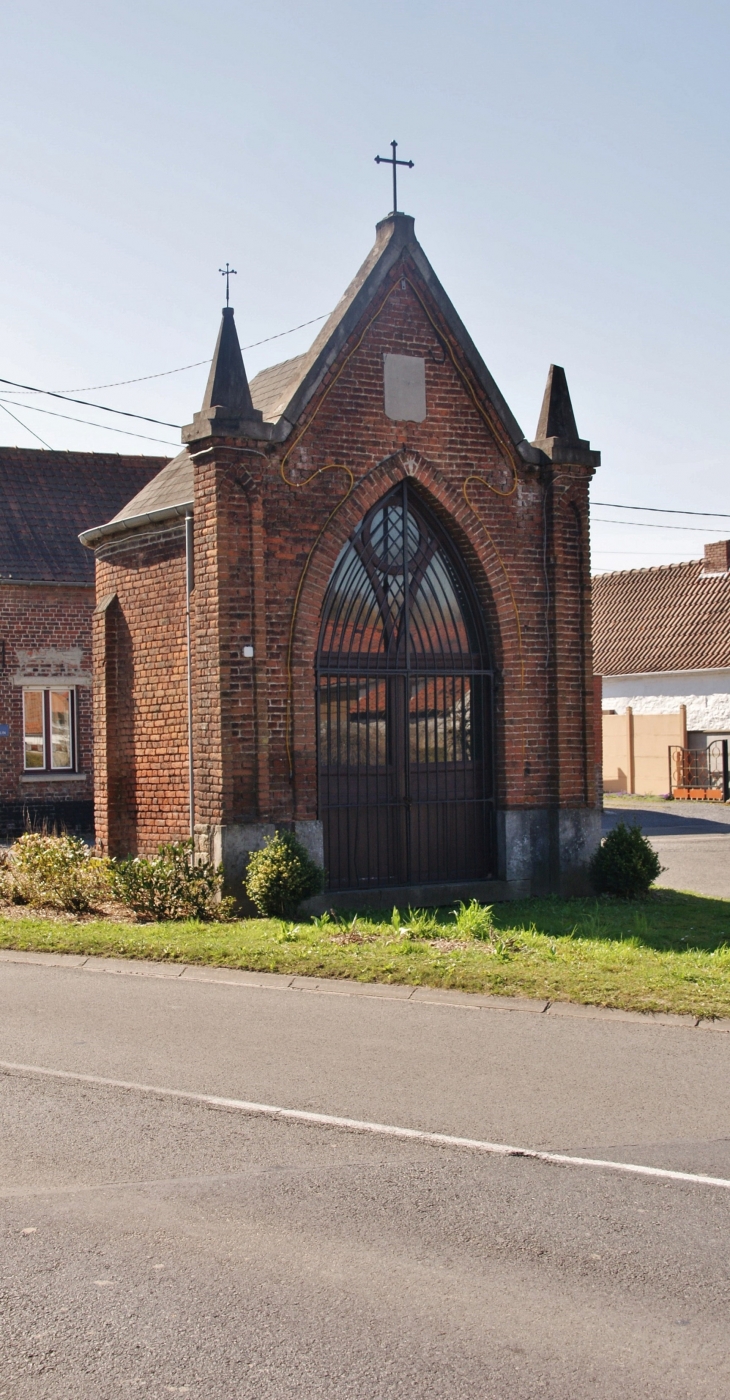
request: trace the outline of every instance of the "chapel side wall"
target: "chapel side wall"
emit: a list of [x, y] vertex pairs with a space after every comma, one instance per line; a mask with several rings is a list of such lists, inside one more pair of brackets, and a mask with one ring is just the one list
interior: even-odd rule
[[552, 490], [555, 496], [554, 555], [555, 622], [553, 642], [554, 690], [557, 725], [555, 757], [559, 806], [563, 807], [596, 806], [593, 678], [588, 533], [589, 504], [588, 493], [590, 474], [583, 468], [561, 466], [554, 470]]
[[[194, 517], [195, 523], [195, 588], [194, 592], [196, 753], [196, 819], [203, 851], [206, 831], [213, 832], [224, 826], [247, 824], [268, 820], [268, 713], [262, 697], [270, 661], [266, 639], [267, 599], [261, 584], [254, 609], [254, 574], [263, 575], [261, 484], [263, 453], [218, 441], [212, 450], [196, 450]], [[212, 859], [223, 853], [210, 847]], [[253, 646], [254, 655], [244, 655]]]
[[189, 835], [187, 689], [184, 528], [181, 523], [156, 532], [136, 533], [101, 546], [97, 552], [97, 597], [109, 601], [103, 616], [98, 617], [95, 682], [99, 698], [97, 709], [97, 746], [106, 766], [98, 786], [97, 817], [100, 834], [110, 855], [153, 854], [160, 843], [185, 838]]
[[[0, 738], [0, 823], [9, 834], [18, 834], [24, 824], [23, 808], [35, 825], [43, 822], [88, 831], [91, 824], [91, 803], [93, 796], [93, 739], [91, 677], [92, 668], [91, 645], [94, 587], [8, 584], [0, 583], [0, 641], [4, 642], [4, 665], [0, 665], [0, 723], [9, 724], [10, 735]], [[73, 687], [76, 693], [77, 773], [72, 776], [55, 775], [41, 778], [24, 774], [22, 689], [24, 681], [44, 687], [55, 684]]]

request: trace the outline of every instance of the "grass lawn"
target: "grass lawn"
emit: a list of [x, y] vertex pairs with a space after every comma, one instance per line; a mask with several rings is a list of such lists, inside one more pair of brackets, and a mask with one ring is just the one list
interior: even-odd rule
[[0, 909], [0, 947], [178, 961], [295, 974], [402, 983], [597, 1004], [628, 1009], [670, 1011], [705, 1016], [730, 1016], [730, 901], [657, 889], [643, 902], [633, 904], [604, 899], [539, 899], [495, 905], [493, 937], [486, 942], [466, 936], [455, 924], [452, 910], [417, 916], [401, 911], [391, 922], [364, 915], [286, 924], [276, 919], [251, 919], [218, 924], [194, 923], [138, 924], [102, 919], [34, 915], [17, 907]]

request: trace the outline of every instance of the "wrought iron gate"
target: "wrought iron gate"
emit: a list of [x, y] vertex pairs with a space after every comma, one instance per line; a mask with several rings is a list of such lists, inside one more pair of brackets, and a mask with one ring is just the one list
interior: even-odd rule
[[440, 527], [404, 481], [369, 512], [342, 551], [333, 572], [324, 603], [317, 659], [320, 812], [324, 827], [326, 862], [331, 889], [357, 889], [486, 878], [493, 874], [492, 675], [477, 599]]
[[670, 791], [674, 798], [687, 799], [712, 800], [727, 802], [730, 798], [730, 768], [728, 758], [728, 740], [715, 740], [698, 750], [674, 746], [669, 747]]

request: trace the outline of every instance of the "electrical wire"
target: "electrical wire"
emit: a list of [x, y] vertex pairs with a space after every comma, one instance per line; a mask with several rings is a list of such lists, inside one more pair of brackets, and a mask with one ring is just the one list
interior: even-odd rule
[[599, 550], [591, 549], [591, 556], [606, 555], [612, 556], [617, 555], [625, 555], [643, 558], [649, 555], [655, 557], [670, 558], [671, 562], [696, 562], [695, 557], [677, 561], [675, 551], [665, 550], [660, 551], [639, 549], [635, 550], [621, 550], [611, 549]]
[[[56, 391], [60, 394], [70, 394], [100, 390], [109, 387], [119, 387], [149, 381], [162, 377], [166, 377], [211, 363], [211, 356], [202, 361], [193, 363], [167, 371], [124, 380], [89, 386], [84, 386]], [[301, 329], [327, 318], [332, 313], [326, 313], [300, 324], [284, 332], [278, 333], [241, 347], [242, 352], [287, 336]], [[39, 391], [30, 389], [24, 392], [52, 392], [50, 391]]]
[[329, 312], [314, 318], [284, 332], [279, 333], [242, 347], [242, 350], [247, 350], [252, 348], [256, 348], [261, 345], [286, 336], [293, 333], [298, 330], [328, 318], [333, 313]]
[[[147, 435], [133, 432], [129, 430], [124, 430], [104, 424], [98, 424], [88, 420], [83, 420], [74, 416], [66, 415], [43, 409], [35, 405], [22, 404], [24, 411], [33, 411], [70, 421], [79, 423], [99, 429], [133, 437], [173, 447], [179, 448], [179, 444], [154, 438]], [[13, 403], [14, 408], [18, 406], [13, 400], [8, 401], [0, 398], [0, 403], [10, 415], [14, 416], [7, 407], [8, 402]], [[38, 436], [28, 427], [27, 431], [31, 432], [33, 436]], [[15, 420], [21, 424], [20, 419]], [[39, 442], [43, 440], [38, 438]]]
[[677, 508], [663, 508], [629, 505], [618, 503], [612, 503], [593, 501], [592, 505], [604, 508], [614, 508], [626, 510], [634, 510], [647, 511], [655, 513], [668, 513], [727, 519], [730, 519], [730, 514], [718, 512], [710, 512], [687, 510], [681, 510]]
[[14, 388], [53, 397], [82, 406], [91, 407], [98, 411], [102, 411], [151, 423], [161, 426], [167, 426], [180, 430], [181, 425], [134, 413], [105, 406], [74, 398], [56, 391], [49, 391], [19, 383], [0, 377], [0, 384], [4, 384]]
[[6, 406], [4, 402], [0, 400], [0, 405], [3, 409], [16, 423], [22, 427], [48, 450], [54, 450], [42, 438], [20, 420]]
[[641, 528], [650, 528], [664, 530], [672, 530], [696, 532], [707, 534], [711, 529], [711, 527], [695, 527], [679, 526], [668, 524], [656, 524], [652, 522], [643, 522], [623, 520], [612, 520], [605, 518], [592, 516], [592, 524], [603, 523], [608, 523], [620, 526], [624, 528], [628, 527]]

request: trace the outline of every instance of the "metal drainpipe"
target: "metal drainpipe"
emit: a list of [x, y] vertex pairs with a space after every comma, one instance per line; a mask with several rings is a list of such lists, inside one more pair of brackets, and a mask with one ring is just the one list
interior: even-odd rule
[[194, 842], [195, 826], [194, 778], [193, 727], [192, 655], [191, 638], [191, 594], [194, 583], [193, 534], [193, 516], [189, 512], [185, 517], [186, 577], [186, 629], [187, 651], [187, 692], [189, 771], [189, 793], [190, 837]]

